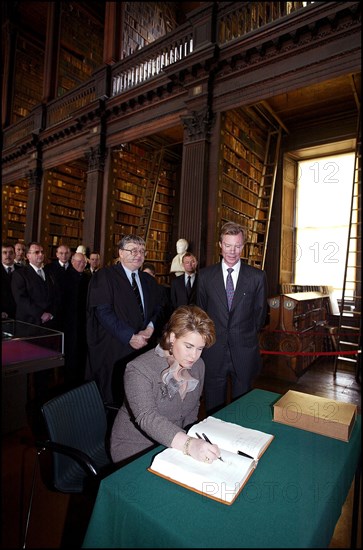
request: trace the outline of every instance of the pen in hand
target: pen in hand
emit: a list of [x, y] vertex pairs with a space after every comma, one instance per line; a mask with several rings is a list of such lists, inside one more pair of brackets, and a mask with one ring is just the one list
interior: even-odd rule
[[[208, 438], [206, 435], [207, 434], [202, 433], [202, 435], [206, 442], [208, 442], [209, 444], [213, 444], [212, 443]], [[224, 462], [224, 461], [221, 456], [217, 458], [223, 462]], [[197, 438], [198, 436], [201, 440], [200, 434], [199, 436], [196, 432]]]

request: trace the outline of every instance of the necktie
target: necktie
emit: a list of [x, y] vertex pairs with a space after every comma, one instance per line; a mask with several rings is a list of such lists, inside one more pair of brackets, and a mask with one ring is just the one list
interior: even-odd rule
[[137, 299], [141, 313], [143, 320], [144, 318], [144, 312], [141, 297], [138, 286], [136, 280], [135, 276], [136, 277], [135, 273], [132, 273], [132, 287]]
[[188, 276], [187, 279], [186, 289], [188, 298], [190, 297], [191, 293], [191, 276]]
[[37, 273], [44, 281], [44, 277], [41, 269], [37, 269]]
[[8, 274], [11, 275], [12, 271], [12, 269], [13, 268], [9, 267], [7, 269]]
[[229, 310], [231, 309], [232, 302], [234, 294], [234, 287], [232, 278], [231, 273], [233, 272], [233, 268], [229, 268], [227, 269], [228, 273], [226, 281], [226, 290], [228, 306]]

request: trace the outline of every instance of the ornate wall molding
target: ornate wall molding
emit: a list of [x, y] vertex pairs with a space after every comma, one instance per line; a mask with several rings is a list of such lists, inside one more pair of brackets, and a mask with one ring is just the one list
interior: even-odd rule
[[105, 167], [106, 154], [104, 150], [99, 146], [95, 147], [92, 147], [87, 151], [86, 156], [88, 163], [88, 172], [98, 170], [104, 171]]
[[182, 117], [183, 126], [187, 133], [187, 137], [189, 142], [198, 140], [203, 139], [208, 139], [211, 132], [212, 127], [214, 123], [215, 118], [210, 108], [208, 107], [198, 111], [200, 112], [194, 111], [189, 115]]

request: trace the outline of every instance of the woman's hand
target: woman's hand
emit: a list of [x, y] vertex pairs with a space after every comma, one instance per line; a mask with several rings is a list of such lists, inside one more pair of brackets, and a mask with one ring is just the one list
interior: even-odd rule
[[203, 440], [188, 436], [185, 432], [178, 432], [173, 439], [170, 447], [177, 449], [190, 456], [196, 460], [201, 461], [207, 463], [212, 463], [214, 460], [219, 459], [221, 453], [220, 452], [219, 447], [215, 444], [211, 444]]
[[201, 439], [191, 438], [189, 445], [189, 455], [193, 458], [199, 461], [202, 461], [207, 463], [211, 463], [216, 460], [220, 457], [220, 452], [219, 447], [215, 444], [211, 444]]

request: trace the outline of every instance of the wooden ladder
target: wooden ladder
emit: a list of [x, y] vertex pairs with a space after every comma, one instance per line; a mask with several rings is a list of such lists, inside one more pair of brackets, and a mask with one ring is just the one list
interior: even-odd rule
[[144, 202], [142, 215], [140, 217], [140, 224], [136, 233], [143, 238], [147, 244], [147, 240], [149, 235], [158, 189], [159, 179], [164, 156], [164, 147], [159, 148], [161, 149], [156, 150], [154, 154], [152, 168], [146, 185], [144, 197]]
[[276, 129], [272, 128], [268, 131], [268, 135], [262, 172], [261, 183], [259, 187], [255, 216], [250, 234], [251, 241], [256, 248], [257, 256], [250, 254], [248, 260], [248, 264], [261, 269], [264, 269], [268, 240], [270, 225], [273, 200], [280, 150], [282, 134], [281, 126]]
[[[338, 329], [336, 338], [337, 344], [337, 351], [343, 353], [336, 356], [334, 364], [334, 376], [336, 375], [339, 361], [343, 361], [354, 365], [355, 371], [355, 378], [359, 382], [360, 378], [361, 356], [361, 304], [362, 300], [361, 291], [362, 278], [361, 267], [361, 230], [362, 222], [361, 199], [361, 131], [360, 112], [358, 113], [358, 120], [353, 180], [351, 204], [351, 210], [348, 235], [348, 240], [343, 287]], [[342, 352], [354, 352], [346, 355]]]

